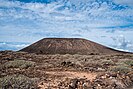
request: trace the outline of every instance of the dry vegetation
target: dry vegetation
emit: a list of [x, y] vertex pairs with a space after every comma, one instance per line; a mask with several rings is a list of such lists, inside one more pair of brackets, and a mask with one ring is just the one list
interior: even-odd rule
[[7, 62], [3, 64], [3, 67], [8, 68], [23, 68], [21, 69], [26, 68], [30, 67], [35, 66], [35, 62], [23, 60], [15, 59], [15, 60]]
[[72, 55], [68, 54], [62, 55], [57, 54], [55, 55], [41, 55], [31, 54], [23, 52], [2, 51], [0, 53], [0, 89], [31, 89], [29, 88], [35, 89], [39, 88], [46, 89], [94, 89], [127, 89], [133, 85], [133, 54], [120, 54], [100, 55], [93, 55], [95, 54], [89, 55], [77, 55], [79, 54]]
[[23, 75], [7, 75], [7, 76], [0, 78], [0, 85], [2, 89], [28, 89], [37, 88], [37, 85], [34, 83], [38, 80], [30, 78], [29, 78]]

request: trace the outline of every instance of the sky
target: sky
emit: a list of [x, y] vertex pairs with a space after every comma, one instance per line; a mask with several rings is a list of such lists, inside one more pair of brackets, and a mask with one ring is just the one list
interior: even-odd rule
[[64, 38], [84, 38], [101, 44], [106, 46], [120, 50], [133, 52], [133, 0], [0, 0], [0, 50], [19, 50], [43, 38], [53, 37]]

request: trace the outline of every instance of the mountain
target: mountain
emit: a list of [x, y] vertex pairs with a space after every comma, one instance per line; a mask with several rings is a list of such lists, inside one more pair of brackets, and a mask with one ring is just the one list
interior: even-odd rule
[[37, 42], [36, 42], [29, 46], [25, 48], [20, 50], [21, 51], [32, 53], [43, 54], [85, 54], [83, 55], [90, 54], [105, 54], [120, 53], [120, 51], [115, 50], [104, 46], [99, 44], [85, 39], [79, 38], [45, 38], [41, 40]]

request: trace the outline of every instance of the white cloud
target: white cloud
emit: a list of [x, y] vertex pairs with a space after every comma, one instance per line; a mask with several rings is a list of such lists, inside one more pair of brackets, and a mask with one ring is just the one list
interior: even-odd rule
[[112, 37], [112, 38], [115, 43], [116, 44], [111, 45], [114, 47], [118, 49], [121, 49], [122, 51], [126, 50], [124, 51], [128, 51], [132, 52], [133, 50], [133, 43], [125, 38], [124, 35], [120, 35], [116, 37]]
[[119, 4], [126, 5], [133, 7], [133, 0], [114, 0], [114, 2]]
[[[66, 4], [62, 3], [55, 2], [45, 5], [47, 4], [39, 3], [26, 3], [1, 0], [0, 1], [0, 41], [5, 42], [10, 42], [8, 41], [15, 42], [29, 42], [31, 43], [45, 37], [81, 37], [89, 39], [96, 42], [101, 43], [107, 46], [109, 46], [115, 44], [111, 37], [115, 37], [116, 38], [121, 34], [127, 39], [126, 41], [120, 42], [117, 43], [121, 45], [116, 46], [118, 48], [127, 42], [126, 46], [126, 50], [127, 49], [132, 46], [131, 42], [129, 45], [128, 41], [129, 40], [133, 41], [132, 36], [133, 32], [132, 30], [133, 10], [129, 8], [127, 8], [124, 10], [116, 10], [110, 9], [113, 7], [112, 6], [105, 2], [99, 5], [97, 2], [92, 2], [92, 4], [88, 3], [84, 3], [83, 7], [79, 8], [80, 6], [77, 7], [76, 10], [72, 7], [65, 9], [59, 10], [59, 8], [64, 8]], [[76, 0], [72, 1], [71, 2], [76, 4], [77, 2]], [[127, 26], [126, 28], [122, 28], [121, 26]], [[85, 2], [88, 1], [88, 0], [85, 0]], [[125, 30], [126, 31], [121, 31], [121, 30]], [[81, 1], [84, 2], [83, 0]]]
[[16, 51], [25, 47], [29, 45], [28, 43], [22, 43], [8, 42], [0, 42], [0, 50], [15, 50]]

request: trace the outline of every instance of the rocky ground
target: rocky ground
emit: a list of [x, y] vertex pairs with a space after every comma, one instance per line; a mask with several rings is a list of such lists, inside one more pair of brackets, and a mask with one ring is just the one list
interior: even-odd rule
[[133, 54], [120, 54], [100, 55], [96, 54], [84, 55], [76, 55], [78, 54], [72, 55], [68, 54], [62, 55], [57, 54], [53, 55], [42, 55], [31, 53], [21, 52], [5, 51], [1, 51], [0, 54], [0, 89], [133, 89]]

